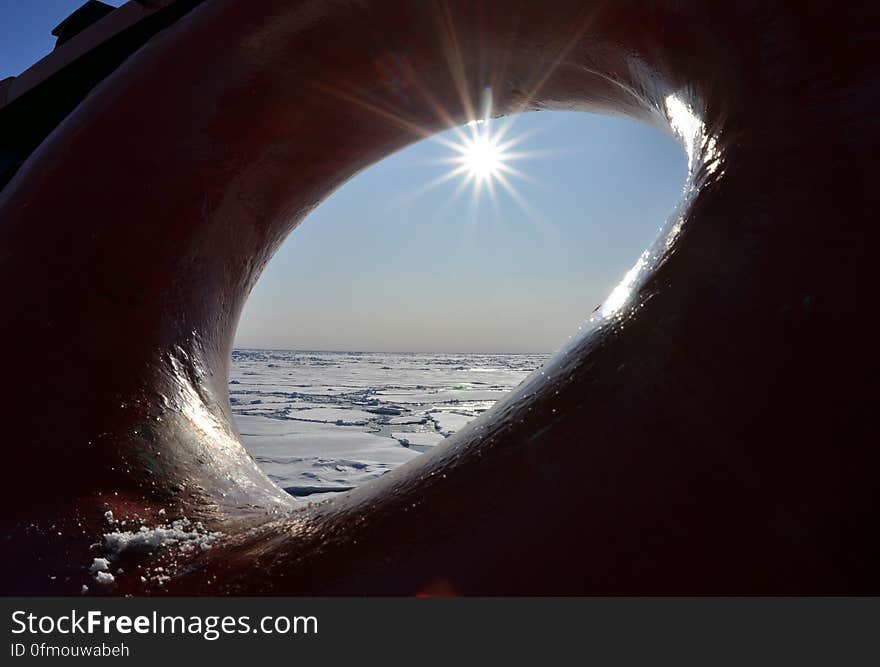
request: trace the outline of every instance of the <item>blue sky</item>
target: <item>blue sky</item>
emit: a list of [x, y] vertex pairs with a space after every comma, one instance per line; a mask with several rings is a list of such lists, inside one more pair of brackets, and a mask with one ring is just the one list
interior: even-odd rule
[[440, 161], [454, 154], [447, 146], [427, 140], [411, 146], [364, 170], [322, 203], [290, 236], [268, 266], [246, 305], [236, 340], [239, 346], [398, 351], [551, 351], [557, 348], [597, 306], [655, 237], [678, 200], [686, 175], [686, 159], [677, 141], [653, 128], [627, 119], [572, 112], [540, 112], [516, 116], [508, 136], [527, 136], [515, 150], [535, 155], [511, 163], [529, 179], [510, 178], [528, 210], [501, 189], [496, 210], [485, 193], [472, 215], [468, 191], [453, 200], [458, 177], [420, 195], [412, 196], [451, 168]]
[[[56, 39], [51, 34], [51, 30], [86, 1], [84, 0], [0, 0], [0, 79], [17, 75], [53, 49]], [[124, 4], [124, 0], [104, 0], [106, 4], [117, 6]]]
[[[235, 342], [242, 347], [398, 351], [552, 351], [566, 339], [610, 291], [654, 237], [679, 198], [686, 174], [686, 158], [674, 138], [633, 120], [573, 112], [542, 112], [517, 115], [507, 136], [523, 138], [514, 151], [531, 154], [509, 163], [528, 177], [510, 179], [525, 207], [499, 187], [496, 207], [484, 191], [474, 209], [468, 189], [455, 198], [460, 176], [418, 195], [426, 185], [451, 170], [443, 160], [455, 155], [449, 147], [431, 139], [412, 145], [365, 170], [331, 195], [292, 233], [265, 270], [246, 305]], [[0, 0], [0, 77], [17, 74], [53, 48], [52, 28], [81, 4], [80, 0], [42, 0], [31, 2]]]

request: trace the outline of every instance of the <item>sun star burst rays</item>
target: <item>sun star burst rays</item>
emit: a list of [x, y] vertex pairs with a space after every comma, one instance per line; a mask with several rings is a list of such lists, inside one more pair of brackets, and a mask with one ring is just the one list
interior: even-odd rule
[[[446, 99], [433, 83], [422, 79], [418, 70], [405, 55], [392, 53], [376, 62], [382, 83], [392, 94], [383, 94], [383, 87], [372, 90], [359, 88], [350, 84], [334, 85], [313, 81], [316, 92], [381, 118], [416, 139], [428, 139], [450, 150], [450, 157], [433, 161], [448, 164], [449, 170], [395, 199], [394, 205], [404, 204], [454, 180], [459, 180], [447, 203], [455, 202], [465, 190], [470, 189], [469, 217], [474, 218], [485, 193], [496, 213], [500, 212], [499, 197], [509, 198], [531, 220], [542, 225], [549, 224], [517, 189], [514, 180], [535, 183], [536, 179], [511, 165], [516, 161], [546, 156], [560, 151], [526, 151], [519, 148], [535, 131], [514, 134], [514, 116], [535, 109], [534, 103], [547, 83], [564, 64], [587, 32], [598, 9], [592, 5], [577, 11], [570, 22], [568, 33], [556, 48], [534, 63], [533, 71], [521, 74], [522, 84], [516, 101], [507, 100], [499, 111], [492, 106], [493, 87], [505, 88], [510, 60], [502, 48], [502, 57], [494, 60], [488, 49], [480, 55], [480, 62], [489, 63], [487, 72], [479, 74], [484, 86], [482, 96], [474, 91], [481, 90], [468, 78], [474, 74], [471, 60], [462, 49], [468, 38], [466, 30], [462, 36], [446, 0], [432, 0], [428, 3], [455, 100]], [[514, 14], [507, 17], [515, 33], [521, 21]], [[417, 109], [419, 100], [423, 107], [422, 112]], [[444, 126], [447, 132], [436, 134]]]

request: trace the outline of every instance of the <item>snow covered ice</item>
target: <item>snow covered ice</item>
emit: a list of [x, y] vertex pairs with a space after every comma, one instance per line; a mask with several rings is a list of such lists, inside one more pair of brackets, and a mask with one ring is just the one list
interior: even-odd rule
[[[114, 558], [127, 551], [147, 553], [166, 546], [177, 546], [182, 553], [188, 553], [199, 550], [207, 550], [223, 533], [207, 531], [199, 521], [194, 523], [183, 517], [165, 525], [153, 527], [141, 526], [137, 531], [117, 531], [104, 534], [104, 545], [108, 554]], [[95, 558], [92, 567], [106, 570], [110, 560], [103, 558]]]
[[304, 501], [322, 500], [375, 478], [437, 445], [490, 407], [546, 360], [546, 354], [412, 354], [238, 350], [233, 352], [229, 389], [234, 419], [244, 444], [273, 482]]
[[90, 573], [93, 573], [106, 571], [109, 569], [110, 561], [105, 558], [94, 558], [92, 564], [89, 569]]

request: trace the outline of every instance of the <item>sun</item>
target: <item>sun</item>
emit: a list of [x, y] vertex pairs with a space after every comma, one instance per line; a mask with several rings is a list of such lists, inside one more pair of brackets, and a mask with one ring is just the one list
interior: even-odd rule
[[504, 152], [499, 146], [497, 139], [488, 132], [483, 133], [475, 133], [474, 137], [465, 140], [461, 146], [461, 156], [458, 160], [471, 177], [479, 181], [485, 181], [495, 178], [504, 169]]
[[487, 117], [469, 122], [458, 134], [458, 140], [448, 144], [456, 153], [450, 161], [454, 166], [453, 173], [462, 175], [477, 188], [482, 186], [491, 187], [495, 182], [502, 179], [504, 173], [511, 173], [509, 161], [515, 157], [508, 150], [512, 142], [502, 142], [504, 131], [495, 129], [495, 120]]
[[451, 169], [437, 181], [441, 182], [456, 177], [461, 177], [461, 187], [470, 186], [472, 202], [478, 201], [484, 191], [497, 206], [496, 195], [497, 186], [504, 190], [523, 207], [524, 203], [511, 182], [510, 177], [525, 178], [524, 174], [512, 166], [512, 162], [528, 156], [528, 153], [512, 150], [524, 137], [509, 137], [513, 120], [509, 118], [503, 119], [492, 118], [487, 110], [483, 117], [469, 122], [455, 131], [455, 138], [451, 140], [441, 140], [444, 145], [453, 151], [453, 155], [444, 161], [451, 165]]
[[432, 161], [449, 166], [442, 174], [410, 194], [406, 198], [414, 198], [454, 179], [459, 181], [449, 200], [454, 201], [466, 190], [470, 190], [471, 211], [476, 212], [483, 195], [487, 195], [495, 210], [499, 210], [499, 192], [504, 192], [531, 218], [543, 222], [543, 217], [533, 209], [518, 191], [513, 181], [517, 179], [533, 182], [537, 181], [515, 167], [514, 163], [520, 160], [533, 158], [548, 151], [523, 151], [517, 147], [532, 133], [517, 133], [513, 131], [514, 116], [493, 117], [491, 90], [486, 88], [483, 99], [483, 113], [478, 116], [471, 114], [471, 119], [463, 125], [455, 126], [450, 117], [444, 117], [449, 123], [449, 132], [433, 136], [429, 135], [430, 139], [449, 151], [445, 157]]

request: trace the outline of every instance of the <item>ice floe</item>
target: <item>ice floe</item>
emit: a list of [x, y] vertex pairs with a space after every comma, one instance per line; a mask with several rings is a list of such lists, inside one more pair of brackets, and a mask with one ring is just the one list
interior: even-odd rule
[[270, 478], [290, 493], [307, 501], [322, 500], [378, 477], [435, 446], [490, 407], [545, 361], [547, 355], [343, 353], [253, 350], [234, 350], [230, 381], [230, 400], [235, 423], [247, 448]]

